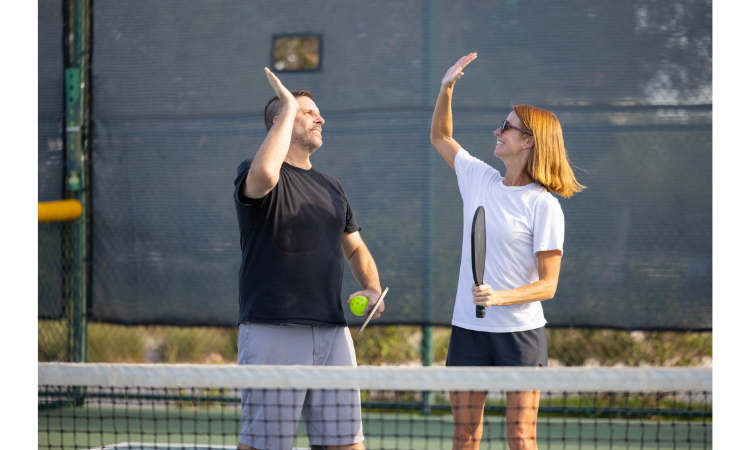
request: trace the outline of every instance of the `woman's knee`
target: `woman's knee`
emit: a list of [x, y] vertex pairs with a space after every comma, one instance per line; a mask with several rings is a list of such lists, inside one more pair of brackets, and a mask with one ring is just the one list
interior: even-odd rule
[[467, 436], [474, 436], [482, 432], [480, 424], [467, 423], [461, 424], [454, 424], [454, 435]]
[[511, 449], [518, 449], [535, 448], [536, 436], [536, 421], [530, 422], [508, 423], [507, 430], [508, 442]]
[[453, 435], [454, 439], [462, 442], [466, 442], [475, 441], [481, 439], [482, 433], [482, 426], [481, 422], [474, 423], [472, 422], [467, 422], [463, 423], [454, 423], [454, 433]]

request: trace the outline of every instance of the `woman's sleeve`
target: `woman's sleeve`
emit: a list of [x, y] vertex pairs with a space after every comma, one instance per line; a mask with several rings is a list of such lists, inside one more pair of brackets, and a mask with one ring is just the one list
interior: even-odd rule
[[459, 189], [463, 199], [471, 198], [474, 192], [481, 186], [488, 184], [492, 176], [498, 172], [495, 169], [482, 161], [471, 156], [466, 150], [462, 148], [457, 153], [454, 160], [454, 165], [457, 177]]
[[539, 202], [535, 209], [533, 227], [533, 252], [535, 257], [539, 251], [559, 250], [563, 251], [564, 231], [565, 230], [564, 215], [558, 200], [550, 195], [545, 199]]

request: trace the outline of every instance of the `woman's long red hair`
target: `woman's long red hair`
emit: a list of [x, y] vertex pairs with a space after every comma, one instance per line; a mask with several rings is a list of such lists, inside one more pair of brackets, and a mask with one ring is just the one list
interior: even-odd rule
[[549, 191], [564, 197], [569, 197], [585, 189], [576, 179], [568, 159], [564, 144], [561, 126], [555, 114], [549, 111], [527, 105], [519, 105], [513, 107], [516, 114], [521, 120], [524, 128], [533, 134], [535, 142], [527, 164], [526, 171], [533, 180], [543, 186]]

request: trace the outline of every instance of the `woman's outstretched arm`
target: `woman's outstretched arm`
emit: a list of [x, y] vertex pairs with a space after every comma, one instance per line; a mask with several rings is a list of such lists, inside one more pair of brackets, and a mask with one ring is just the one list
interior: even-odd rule
[[431, 142], [450, 167], [455, 170], [454, 163], [455, 156], [461, 147], [452, 137], [453, 129], [451, 107], [451, 99], [455, 82], [464, 74], [461, 70], [477, 57], [477, 53], [472, 53], [463, 57], [454, 65], [449, 69], [443, 79], [441, 88], [433, 115], [431, 129]]

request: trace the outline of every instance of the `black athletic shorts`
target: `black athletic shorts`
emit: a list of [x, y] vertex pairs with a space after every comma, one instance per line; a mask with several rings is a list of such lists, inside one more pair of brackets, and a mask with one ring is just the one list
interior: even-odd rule
[[544, 366], [548, 366], [548, 355], [546, 335], [544, 327], [526, 331], [503, 333], [476, 331], [453, 326], [451, 335], [446, 363], [447, 366]]

